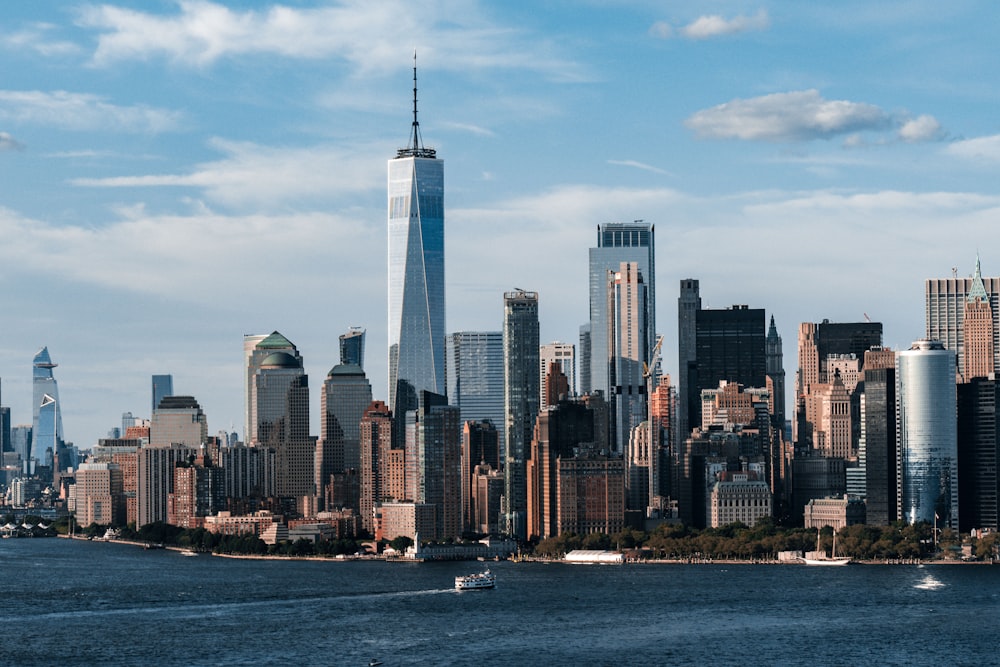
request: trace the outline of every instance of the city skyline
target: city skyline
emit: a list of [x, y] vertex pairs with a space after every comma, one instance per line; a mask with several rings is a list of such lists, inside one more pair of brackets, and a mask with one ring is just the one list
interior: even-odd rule
[[[366, 370], [375, 396], [386, 400], [385, 159], [404, 142], [409, 123], [412, 50], [419, 52], [422, 132], [448, 162], [446, 332], [500, 330], [503, 293], [517, 286], [539, 292], [540, 341], [574, 341], [587, 317], [587, 252], [597, 225], [640, 219], [657, 226], [657, 333], [664, 335], [664, 370], [676, 376], [676, 289], [681, 278], [699, 278], [705, 309], [745, 303], [775, 316], [789, 378], [796, 368], [794, 338], [800, 321], [883, 322], [885, 344], [900, 350], [924, 335], [924, 279], [970, 276], [979, 250], [985, 276], [998, 276], [995, 176], [1000, 140], [992, 113], [995, 90], [985, 2], [942, 8], [935, 3], [850, 4], [834, 10], [785, 2], [696, 3], [680, 8], [642, 2], [576, 7], [518, 5], [499, 10], [463, 2], [418, 9], [399, 4], [392, 12], [347, 3], [244, 3], [240, 9], [194, 1], [132, 10], [118, 5], [14, 6], [0, 20], [0, 45], [11, 66], [0, 90], [0, 218], [5, 338], [0, 350], [0, 375], [12, 425], [30, 423], [31, 354], [45, 345], [57, 361], [65, 438], [89, 448], [129, 411], [143, 417], [152, 373], [172, 373], [177, 392], [199, 400], [213, 432], [243, 423], [241, 334], [279, 330], [296, 342], [313, 378], [322, 378], [338, 359], [337, 336], [357, 325], [368, 329]], [[309, 396], [317, 435], [319, 396]]]

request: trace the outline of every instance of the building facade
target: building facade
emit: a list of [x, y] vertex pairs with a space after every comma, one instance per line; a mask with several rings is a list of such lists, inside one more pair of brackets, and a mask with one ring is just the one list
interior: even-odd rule
[[[926, 339], [940, 341], [945, 348], [957, 353], [957, 370], [966, 370], [965, 314], [971, 298], [973, 302], [980, 299], [981, 305], [973, 309], [978, 318], [984, 316], [987, 306], [991, 317], [993, 369], [1000, 367], [1000, 277], [982, 278], [979, 260], [977, 256], [975, 273], [972, 277], [931, 279], [925, 280]], [[980, 322], [975, 328], [977, 336], [974, 346], [978, 352], [984, 352], [984, 341], [977, 337], [983, 334], [984, 322]]]
[[500, 445], [504, 450], [504, 351], [502, 331], [464, 331], [450, 334], [447, 338], [447, 394], [450, 404], [459, 407], [462, 422], [489, 420], [497, 427]]
[[623, 453], [628, 444], [632, 430], [645, 420], [647, 411], [646, 380], [644, 371], [650, 355], [648, 328], [649, 324], [648, 288], [636, 262], [622, 262], [617, 269], [608, 272], [607, 293], [609, 391], [606, 395], [612, 412], [612, 432], [608, 435], [612, 450], [619, 454]]
[[568, 386], [568, 394], [576, 394], [576, 373], [575, 368], [576, 364], [575, 345], [569, 343], [553, 342], [540, 347], [540, 366], [539, 370], [540, 386], [540, 407], [546, 407], [547, 403], [548, 389], [546, 383], [546, 378], [550, 371], [550, 367], [553, 362], [557, 363], [561, 371], [566, 378]]
[[527, 505], [526, 468], [535, 420], [539, 410], [539, 338], [538, 293], [520, 290], [504, 293], [504, 320], [503, 339], [504, 361], [505, 462], [504, 467], [505, 477], [506, 533], [520, 540], [527, 539]]
[[919, 340], [910, 349], [897, 353], [898, 450], [901, 461], [901, 503], [900, 510], [902, 518], [911, 524], [923, 521], [959, 530], [959, 506], [957, 432], [956, 355], [939, 341]]
[[[611, 357], [609, 330], [608, 271], [620, 271], [622, 262], [634, 262], [643, 278], [646, 289], [646, 331], [645, 350], [652, 350], [655, 343], [655, 230], [653, 225], [638, 220], [631, 223], [606, 223], [597, 227], [597, 246], [589, 249], [589, 298], [590, 308], [588, 350], [581, 349], [581, 358], [589, 359], [589, 385], [581, 384], [578, 389], [581, 394], [603, 390], [605, 397], [610, 397], [611, 386], [608, 363]], [[581, 348], [585, 338], [581, 334]], [[586, 375], [581, 370], [581, 379]]]

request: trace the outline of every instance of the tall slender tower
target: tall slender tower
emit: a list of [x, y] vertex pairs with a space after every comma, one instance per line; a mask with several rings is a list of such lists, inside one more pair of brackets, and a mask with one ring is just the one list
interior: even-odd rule
[[[645, 282], [647, 294], [646, 305], [645, 350], [652, 350], [655, 343], [655, 297], [654, 226], [638, 220], [631, 223], [610, 223], [598, 226], [597, 246], [589, 249], [589, 283], [590, 309], [589, 350], [581, 349], [581, 358], [590, 358], [589, 384], [578, 387], [581, 394], [599, 390], [605, 392], [605, 398], [610, 400], [611, 384], [609, 377], [610, 342], [608, 333], [609, 309], [607, 278], [608, 270], [618, 272], [622, 262], [635, 262]], [[586, 379], [586, 373], [581, 371], [581, 379]], [[581, 334], [581, 347], [585, 338]]]
[[778, 334], [773, 314], [770, 318], [769, 328], [765, 340], [765, 352], [766, 374], [772, 385], [772, 398], [773, 404], [772, 413], [774, 417], [774, 426], [783, 432], [785, 424], [785, 373], [783, 367], [782, 337]]
[[396, 158], [388, 161], [388, 274], [389, 380], [390, 408], [396, 416], [416, 407], [419, 392], [425, 390], [438, 394], [445, 394], [445, 284], [444, 261], [444, 180], [443, 161], [436, 158], [436, 150], [423, 146], [417, 116], [416, 55], [414, 55], [413, 121], [408, 146], [397, 150]]
[[33, 361], [33, 418], [31, 455], [43, 465], [45, 464], [45, 450], [50, 447], [54, 456], [57, 452], [58, 446], [63, 439], [63, 432], [57, 383], [52, 372], [57, 365], [52, 362], [47, 347], [43, 347], [36, 354]]
[[699, 283], [697, 279], [688, 278], [680, 280], [680, 291], [678, 299], [678, 404], [676, 416], [677, 422], [677, 442], [681, 442], [690, 435], [690, 429], [701, 422], [694, 408], [696, 396], [700, 401], [700, 396], [696, 392], [697, 374], [696, 333], [697, 315], [701, 308]]
[[517, 290], [504, 294], [504, 328], [503, 332], [506, 451], [505, 480], [506, 532], [519, 539], [527, 539], [527, 507], [526, 464], [529, 457], [532, 435], [539, 404], [539, 338], [538, 293]]
[[607, 273], [608, 361], [610, 389], [607, 399], [611, 409], [612, 435], [611, 446], [617, 453], [624, 453], [628, 446], [633, 429], [645, 420], [647, 411], [646, 380], [642, 367], [649, 362], [651, 349], [648, 345], [648, 289], [644, 274], [640, 271], [636, 262], [622, 262], [619, 267]]
[[968, 382], [974, 378], [988, 378], [994, 371], [994, 321], [989, 296], [986, 291], [981, 272], [979, 257], [977, 256], [976, 267], [971, 288], [965, 302], [963, 322], [964, 353], [962, 372], [963, 381]]

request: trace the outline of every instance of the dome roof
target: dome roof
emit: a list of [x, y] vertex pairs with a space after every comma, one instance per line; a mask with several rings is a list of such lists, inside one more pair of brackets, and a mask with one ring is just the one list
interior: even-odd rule
[[300, 363], [296, 358], [285, 352], [275, 352], [264, 358], [260, 363], [261, 367], [300, 368]]

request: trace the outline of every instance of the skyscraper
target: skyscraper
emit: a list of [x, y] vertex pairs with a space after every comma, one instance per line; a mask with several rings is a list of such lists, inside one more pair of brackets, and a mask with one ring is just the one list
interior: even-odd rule
[[361, 464], [360, 451], [360, 423], [372, 400], [371, 386], [361, 366], [354, 364], [339, 364], [329, 371], [321, 390], [321, 433], [316, 456], [315, 469], [315, 481], [317, 492], [322, 496], [323, 487], [329, 483], [331, 474], [343, 472], [347, 469], [358, 470]]
[[899, 452], [901, 463], [901, 516], [910, 524], [923, 520], [933, 524], [937, 515], [937, 524], [957, 530], [959, 525], [957, 440], [956, 369], [955, 353], [938, 341], [919, 340], [909, 350], [897, 353], [898, 426]]
[[679, 300], [678, 341], [681, 385], [679, 389], [678, 420], [685, 430], [678, 434], [679, 442], [690, 435], [691, 429], [701, 426], [701, 391], [707, 389], [716, 389], [721, 381], [736, 382], [748, 388], [766, 388], [765, 314], [763, 309], [751, 309], [744, 305], [736, 305], [726, 309], [701, 309], [697, 280], [681, 280], [681, 294]]
[[611, 447], [617, 453], [622, 454], [628, 446], [632, 430], [645, 420], [647, 411], [646, 380], [644, 376], [644, 366], [649, 360], [650, 351], [648, 331], [649, 323], [648, 288], [645, 279], [636, 262], [622, 262], [616, 270], [609, 271], [607, 275], [607, 300], [609, 392], [607, 398], [612, 411]]
[[169, 396], [164, 398], [153, 413], [150, 428], [150, 446], [183, 445], [196, 450], [206, 442], [208, 430], [206, 416], [198, 402], [191, 396]]
[[[971, 297], [986, 302], [978, 308], [984, 311], [987, 306], [991, 316], [993, 362], [993, 369], [1000, 368], [1000, 277], [982, 278], [980, 264], [978, 257], [974, 277], [931, 279], [925, 280], [926, 339], [941, 341], [946, 349], [956, 352], [958, 356], [957, 368], [964, 373], [966, 368], [965, 314]], [[981, 338], [975, 345], [978, 350], [982, 350]]]
[[[578, 391], [584, 393], [601, 390], [610, 400], [611, 383], [609, 377], [610, 344], [608, 331], [609, 309], [607, 271], [619, 271], [622, 262], [635, 262], [643, 278], [646, 289], [646, 313], [645, 350], [652, 350], [655, 343], [655, 275], [654, 226], [640, 221], [629, 223], [610, 223], [598, 226], [597, 246], [589, 250], [589, 285], [590, 311], [589, 350], [581, 349], [581, 358], [590, 358], [589, 385], [580, 385]], [[585, 379], [586, 373], [581, 371], [581, 379]], [[584, 337], [581, 333], [581, 347], [584, 343]]]
[[151, 393], [152, 397], [151, 414], [156, 411], [164, 397], [170, 396], [174, 395], [172, 379], [172, 375], [166, 374], [167, 375], [152, 375], [151, 382]]
[[63, 431], [57, 383], [53, 375], [53, 370], [57, 365], [52, 362], [47, 347], [43, 347], [36, 354], [33, 361], [33, 416], [31, 456], [44, 464], [46, 449], [51, 448], [53, 454], [57, 453], [59, 445], [63, 440]]
[[994, 373], [995, 366], [994, 351], [994, 322], [989, 298], [982, 278], [979, 258], [977, 257], [976, 268], [972, 283], [972, 287], [966, 299], [962, 328], [964, 346], [963, 364], [961, 368], [963, 380], [967, 382], [975, 378], [987, 378]]
[[520, 540], [527, 539], [526, 513], [527, 509], [526, 462], [530, 454], [530, 445], [539, 403], [539, 338], [538, 293], [521, 290], [504, 293], [504, 322], [503, 339], [504, 361], [504, 394], [506, 442], [505, 484], [506, 532]]
[[364, 368], [364, 345], [366, 330], [359, 327], [352, 327], [349, 331], [339, 337], [340, 359], [340, 364], [345, 365], [355, 365]]
[[501, 452], [504, 448], [504, 360], [503, 333], [499, 331], [492, 332], [464, 331], [449, 334], [447, 338], [447, 394], [449, 403], [460, 408], [462, 422], [490, 420], [498, 432]]
[[576, 394], [575, 351], [575, 345], [556, 341], [546, 345], [542, 345], [540, 349], [540, 389], [541, 407], [545, 406], [548, 393], [545, 384], [545, 379], [549, 372], [551, 362], [557, 362], [568, 383], [568, 391], [572, 394]]
[[770, 319], [769, 328], [765, 340], [766, 374], [771, 383], [773, 407], [774, 426], [783, 432], [785, 421], [785, 375], [783, 364], [782, 337], [778, 334], [773, 314]]
[[398, 417], [417, 405], [416, 398], [423, 389], [440, 395], [445, 393], [445, 284], [444, 241], [444, 180], [443, 161], [436, 158], [436, 150], [423, 146], [417, 116], [416, 64], [414, 59], [413, 118], [408, 146], [398, 150], [395, 158], [388, 162], [388, 304], [389, 380], [390, 408]]
[[407, 490], [412, 489], [413, 502], [435, 505], [435, 536], [431, 539], [444, 539], [461, 535], [462, 524], [462, 481], [461, 468], [462, 430], [459, 424], [459, 408], [447, 405], [446, 397], [423, 391], [419, 399], [419, 408], [408, 412], [406, 416], [406, 465], [408, 472]]
[[696, 366], [696, 325], [697, 315], [701, 308], [699, 280], [688, 278], [680, 281], [680, 291], [678, 299], [678, 372], [677, 443], [690, 436], [691, 427], [700, 423], [700, 394], [692, 384], [697, 381]]
[[959, 528], [963, 533], [978, 528], [1000, 530], [1000, 450], [1000, 420], [1000, 383], [995, 379], [975, 377], [969, 381], [957, 385], [958, 399], [958, 460], [960, 485], [959, 489], [961, 518]]
[[256, 344], [248, 359], [249, 396], [248, 401], [250, 431], [247, 441], [252, 445], [273, 447], [275, 451], [277, 495], [288, 498], [314, 495], [314, 475], [315, 441], [309, 434], [309, 398], [308, 377], [304, 372], [302, 359], [294, 345], [276, 331]]

